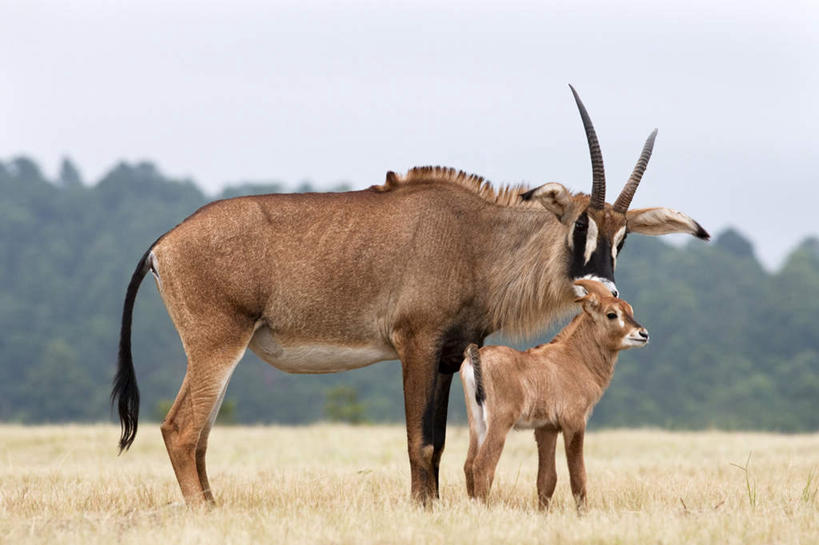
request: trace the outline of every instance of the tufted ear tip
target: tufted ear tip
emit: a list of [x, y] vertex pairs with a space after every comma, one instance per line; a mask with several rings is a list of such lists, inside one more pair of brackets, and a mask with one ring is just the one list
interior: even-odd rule
[[695, 234], [696, 237], [705, 241], [710, 241], [711, 236], [710, 235], [698, 222], [694, 222], [696, 223], [697, 230]]

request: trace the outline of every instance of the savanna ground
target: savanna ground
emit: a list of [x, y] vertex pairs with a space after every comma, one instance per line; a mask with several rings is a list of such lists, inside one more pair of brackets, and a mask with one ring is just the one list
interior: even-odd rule
[[[409, 475], [405, 432], [401, 426], [355, 427], [322, 424], [306, 427], [217, 427], [211, 435], [209, 470], [219, 507], [189, 511], [180, 505], [181, 498], [157, 426], [145, 422], [131, 451], [118, 458], [114, 449], [119, 430], [111, 426], [0, 426], [0, 542], [5, 543], [294, 543], [664, 543], [819, 543], [819, 435], [788, 435], [710, 432], [689, 433], [642, 430], [600, 431], [587, 435], [586, 447], [590, 508], [586, 515], [577, 515], [570, 493], [562, 448], [559, 452], [559, 481], [552, 510], [546, 515], [537, 509], [535, 487], [536, 453], [531, 431], [510, 434], [488, 507], [467, 500], [462, 472], [467, 436], [465, 428], [451, 427], [442, 467], [442, 500], [426, 511], [409, 501]], [[750, 453], [748, 472], [733, 465], [746, 466]]]

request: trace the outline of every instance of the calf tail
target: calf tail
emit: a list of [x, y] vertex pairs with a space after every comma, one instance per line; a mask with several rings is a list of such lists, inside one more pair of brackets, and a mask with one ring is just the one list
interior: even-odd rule
[[468, 345], [465, 351], [465, 355], [469, 360], [472, 367], [476, 386], [475, 393], [475, 398], [478, 405], [482, 405], [486, 398], [482, 377], [479, 348], [476, 344], [473, 343]]

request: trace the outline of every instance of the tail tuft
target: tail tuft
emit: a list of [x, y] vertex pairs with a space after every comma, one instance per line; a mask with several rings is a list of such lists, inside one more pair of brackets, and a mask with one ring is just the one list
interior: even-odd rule
[[478, 405], [482, 405], [486, 398], [485, 392], [482, 379], [482, 373], [481, 369], [479, 347], [473, 343], [468, 345], [465, 351], [465, 356], [469, 358], [471, 366], [472, 366], [476, 385], [475, 398]]

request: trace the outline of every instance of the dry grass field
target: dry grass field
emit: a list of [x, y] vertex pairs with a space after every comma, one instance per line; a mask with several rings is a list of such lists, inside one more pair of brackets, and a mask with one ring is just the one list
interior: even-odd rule
[[[409, 502], [409, 482], [404, 430], [401, 426], [361, 427], [318, 425], [307, 427], [217, 427], [212, 434], [208, 466], [219, 505], [211, 509], [188, 510], [180, 505], [181, 498], [156, 425], [144, 424], [132, 451], [118, 458], [114, 449], [119, 430], [111, 426], [0, 427], [0, 543], [112, 544], [209, 543], [471, 543], [652, 543], [718, 543], [722, 544], [819, 543], [819, 435], [784, 435], [722, 432], [678, 433], [651, 430], [591, 432], [586, 442], [590, 511], [579, 517], [573, 506], [562, 449], [555, 503], [548, 515], [537, 510], [535, 490], [536, 453], [531, 431], [511, 434], [488, 507], [467, 500], [462, 471], [467, 435], [465, 428], [452, 427], [442, 469], [442, 500], [428, 511]], [[751, 455], [748, 473], [731, 464], [744, 466]]]

